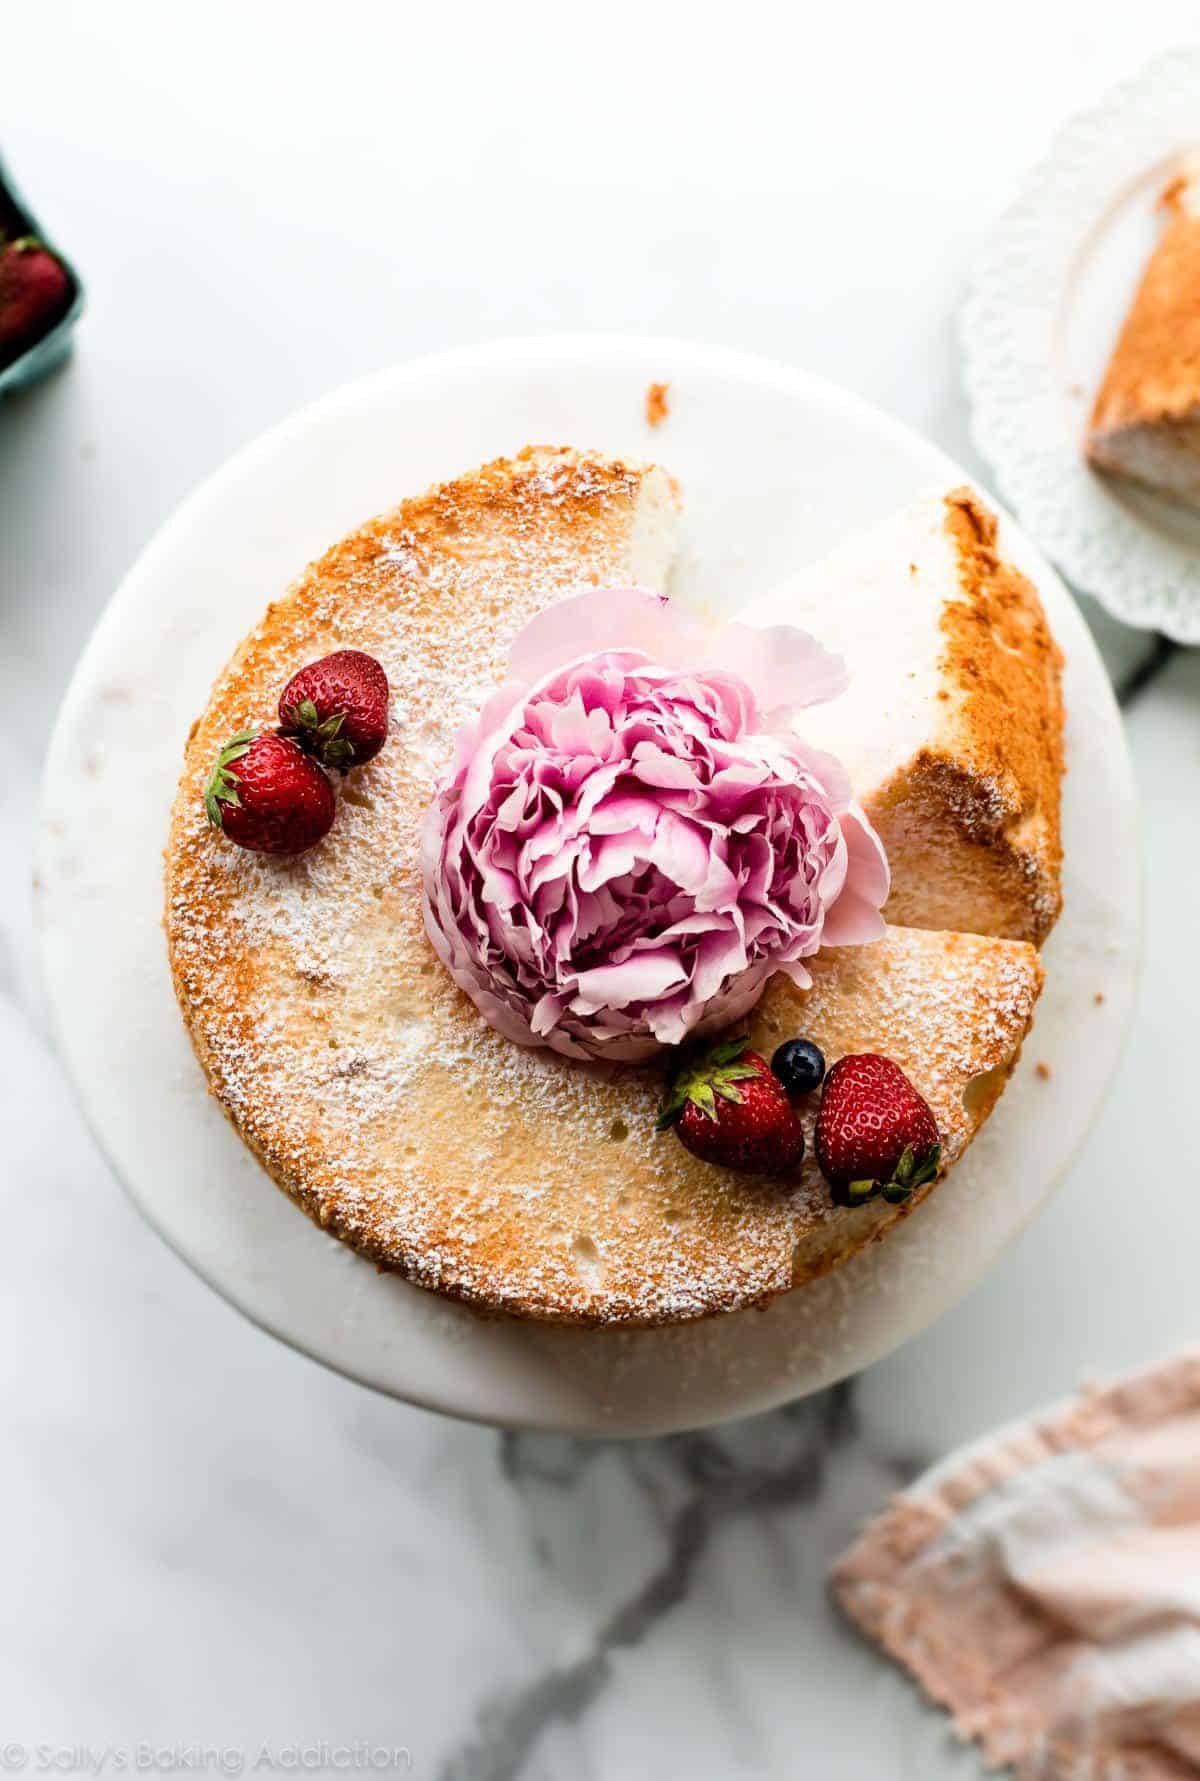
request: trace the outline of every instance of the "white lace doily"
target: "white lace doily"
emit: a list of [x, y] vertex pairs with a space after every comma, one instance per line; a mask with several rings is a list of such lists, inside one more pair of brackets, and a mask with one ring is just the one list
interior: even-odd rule
[[1119, 620], [1156, 629], [1183, 643], [1200, 643], [1200, 514], [1095, 475], [1083, 460], [1081, 442], [1092, 399], [1159, 227], [1154, 208], [1181, 154], [1200, 145], [1200, 46], [1167, 51], [1064, 127], [1000, 221], [979, 259], [962, 319], [964, 371], [976, 446], [992, 464], [999, 490], [1035, 540], [1080, 590], [1096, 596]]

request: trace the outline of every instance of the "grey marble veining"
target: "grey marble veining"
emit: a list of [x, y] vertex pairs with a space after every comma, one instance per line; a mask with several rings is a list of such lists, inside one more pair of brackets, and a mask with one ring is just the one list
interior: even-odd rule
[[[575, 1726], [615, 1680], [615, 1657], [649, 1644], [666, 1616], [686, 1609], [724, 1531], [742, 1521], [768, 1542], [787, 1541], [788, 1529], [807, 1524], [825, 1558], [832, 1561], [845, 1537], [840, 1515], [826, 1514], [823, 1527], [812, 1519], [828, 1494], [846, 1489], [848, 1476], [881, 1495], [906, 1485], [930, 1463], [927, 1454], [873, 1452], [856, 1415], [852, 1380], [799, 1404], [717, 1430], [620, 1444], [529, 1434], [502, 1435], [502, 1466], [538, 1529], [566, 1516], [574, 1543], [590, 1476], [612, 1459], [611, 1488], [641, 1494], [660, 1533], [656, 1560], [597, 1624], [587, 1644], [569, 1663], [554, 1663], [517, 1688], [483, 1701], [469, 1737], [445, 1758], [439, 1772], [448, 1781], [517, 1781], [555, 1728]], [[549, 1571], [557, 1562], [553, 1541], [542, 1531], [534, 1552]]]

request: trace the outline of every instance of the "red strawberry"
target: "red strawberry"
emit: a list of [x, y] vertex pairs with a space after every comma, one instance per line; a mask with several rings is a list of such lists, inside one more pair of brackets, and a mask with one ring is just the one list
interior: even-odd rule
[[0, 246], [0, 365], [9, 362], [34, 344], [60, 320], [70, 305], [71, 287], [68, 275], [56, 258], [34, 238], [26, 236]]
[[320, 768], [291, 740], [273, 733], [245, 732], [234, 737], [220, 752], [203, 797], [209, 821], [239, 846], [271, 854], [291, 855], [303, 852], [324, 838], [334, 821], [335, 803], [332, 787]]
[[683, 1062], [672, 1079], [658, 1125], [659, 1131], [673, 1125], [681, 1142], [698, 1157], [728, 1168], [766, 1174], [781, 1174], [800, 1162], [804, 1147], [803, 1129], [787, 1096], [766, 1060], [748, 1047], [745, 1037], [724, 1039]]
[[377, 754], [387, 738], [389, 686], [385, 671], [376, 659], [362, 651], [350, 649], [335, 652], [299, 670], [287, 684], [278, 704], [282, 733], [295, 736], [300, 745], [328, 767], [343, 770], [366, 763]]
[[816, 1154], [837, 1205], [860, 1206], [880, 1192], [890, 1203], [900, 1203], [936, 1175], [940, 1154], [940, 1135], [932, 1111], [898, 1066], [892, 1060], [872, 1053], [842, 1057], [826, 1075], [815, 1131]]

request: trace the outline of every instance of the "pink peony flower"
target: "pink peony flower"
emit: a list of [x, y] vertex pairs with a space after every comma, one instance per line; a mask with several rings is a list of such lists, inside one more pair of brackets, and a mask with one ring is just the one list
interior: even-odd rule
[[567, 598], [532, 621], [513, 643], [507, 681], [458, 738], [456, 757], [427, 814], [423, 837], [424, 913], [431, 942], [456, 981], [495, 1028], [512, 1040], [578, 1057], [631, 1060], [742, 1019], [778, 970], [802, 987], [811, 982], [801, 962], [822, 946], [863, 943], [881, 935], [889, 878], [885, 854], [835, 759], [806, 746], [790, 727], [793, 712], [843, 691], [843, 665], [808, 635], [786, 627], [705, 626], [663, 598], [632, 589], [606, 589]]

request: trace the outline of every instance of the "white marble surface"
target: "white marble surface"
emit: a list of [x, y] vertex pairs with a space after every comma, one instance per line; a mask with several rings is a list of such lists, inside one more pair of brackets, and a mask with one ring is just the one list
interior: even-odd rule
[[[1053, 9], [1014, 2], [971, 47], [960, 7], [910, 6], [882, 25], [865, 14], [738, 9], [739, 38], [681, 29], [676, 9], [527, 10], [520, 42], [510, 12], [459, 7], [414, 22], [398, 9], [287, 7], [43, 7], [6, 17], [3, 152], [89, 281], [91, 304], [74, 364], [50, 385], [0, 409], [0, 708], [8, 757], [0, 788], [0, 1095], [6, 1144], [0, 1523], [0, 1765], [26, 1745], [28, 1770], [283, 1767], [296, 1741], [408, 1749], [413, 1774], [463, 1778], [801, 1774], [825, 1781], [934, 1781], [979, 1773], [899, 1680], [837, 1625], [822, 1594], [825, 1563], [897, 1483], [959, 1441], [1075, 1385], [1194, 1340], [1200, 1205], [1192, 1156], [1197, 958], [1191, 940], [1200, 798], [1200, 656], [1174, 654], [1128, 706], [1129, 729], [1144, 805], [1149, 926], [1141, 1008], [1111, 1103], [1059, 1199], [958, 1311], [848, 1389], [722, 1432], [619, 1447], [458, 1427], [373, 1397], [267, 1341], [197, 1283], [137, 1220], [89, 1143], [47, 1047], [32, 958], [28, 886], [34, 784], [57, 700], [88, 629], [144, 539], [195, 481], [259, 428], [335, 382], [414, 351], [502, 332], [606, 326], [704, 336], [814, 366], [880, 402], [971, 465], [952, 326], [963, 278], [990, 214], [1064, 112], [1194, 25], [1194, 7], [1148, 3], [1097, 30], [1095, 8], [1073, 1]], [[1126, 678], [1153, 645], [1106, 623], [1097, 626], [1116, 676]]]

